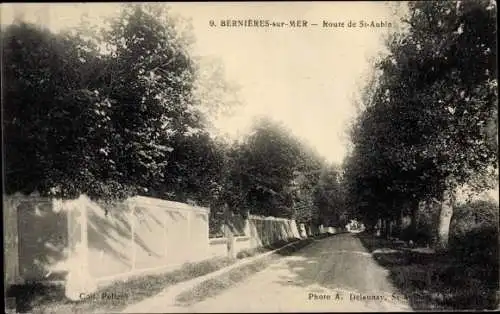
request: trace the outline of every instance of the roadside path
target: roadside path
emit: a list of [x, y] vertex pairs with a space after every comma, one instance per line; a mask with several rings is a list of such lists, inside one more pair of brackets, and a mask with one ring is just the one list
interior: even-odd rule
[[291, 255], [281, 258], [268, 267], [218, 295], [190, 306], [171, 306], [171, 300], [162, 300], [158, 297], [155, 304], [149, 303], [147, 308], [134, 309], [142, 312], [187, 312], [191, 313], [214, 312], [328, 312], [340, 311], [345, 312], [411, 311], [410, 307], [403, 302], [393, 298], [397, 291], [390, 282], [387, 271], [377, 263], [355, 235], [349, 234], [341, 234], [320, 240]]

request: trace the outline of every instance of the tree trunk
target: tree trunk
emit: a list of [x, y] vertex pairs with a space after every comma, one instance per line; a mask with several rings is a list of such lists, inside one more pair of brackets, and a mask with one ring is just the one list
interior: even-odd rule
[[415, 200], [410, 203], [410, 216], [411, 222], [410, 220], [409, 230], [410, 238], [412, 241], [416, 241], [417, 224], [418, 223], [417, 219], [420, 203], [418, 200]]
[[443, 194], [443, 198], [440, 207], [439, 223], [438, 224], [436, 249], [441, 250], [447, 250], [448, 248], [449, 234], [449, 230], [452, 216], [453, 212], [454, 199], [453, 190], [447, 189]]
[[377, 237], [381, 237], [382, 233], [382, 219], [378, 218], [376, 224], [374, 228]]
[[390, 238], [391, 236], [391, 219], [387, 218], [385, 218], [384, 221], [384, 230], [385, 238]]
[[405, 209], [406, 203], [404, 203], [403, 206], [400, 207], [399, 213], [400, 213], [398, 221], [399, 223], [398, 234], [399, 232], [399, 238], [402, 239], [404, 235], [405, 223], [405, 216], [406, 214]]

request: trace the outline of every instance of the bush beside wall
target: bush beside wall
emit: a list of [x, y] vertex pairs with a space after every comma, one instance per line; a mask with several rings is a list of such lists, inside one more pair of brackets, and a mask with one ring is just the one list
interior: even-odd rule
[[460, 205], [455, 208], [450, 227], [450, 252], [464, 259], [474, 262], [480, 262], [498, 266], [499, 224], [499, 209], [498, 204], [490, 201], [481, 200]]

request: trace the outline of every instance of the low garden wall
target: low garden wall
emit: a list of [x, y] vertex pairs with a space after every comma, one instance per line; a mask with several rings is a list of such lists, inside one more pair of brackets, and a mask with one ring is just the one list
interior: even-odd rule
[[233, 232], [232, 243], [226, 238], [209, 238], [209, 209], [181, 203], [140, 196], [130, 198], [122, 202], [113, 204], [99, 203], [83, 195], [73, 200], [61, 200], [17, 194], [12, 196], [4, 196], [4, 241], [5, 257], [4, 268], [6, 285], [34, 282], [67, 282], [72, 274], [79, 276], [76, 281], [88, 278], [93, 282], [102, 283], [146, 272], [173, 269], [187, 262], [194, 262], [215, 257], [229, 256], [231, 251], [234, 255], [241, 251], [327, 232], [336, 232], [332, 229], [324, 228], [320, 229], [300, 226], [300, 232], [295, 220], [290, 219], [250, 215], [247, 219], [237, 222], [239, 231]]
[[4, 199], [4, 226], [4, 245], [6, 249], [6, 272], [8, 285], [23, 282], [54, 281], [63, 280], [71, 271], [88, 273], [90, 277], [99, 281], [130, 275], [139, 272], [157, 269], [205, 259], [209, 256], [208, 222], [209, 210], [185, 204], [145, 197], [134, 197], [115, 205], [106, 205], [98, 204], [85, 196], [70, 201], [59, 201], [41, 197], [16, 195]]

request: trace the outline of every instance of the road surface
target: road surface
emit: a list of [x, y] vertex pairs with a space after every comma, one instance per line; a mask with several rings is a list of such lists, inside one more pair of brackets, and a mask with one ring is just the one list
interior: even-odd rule
[[352, 234], [340, 234], [319, 240], [292, 255], [284, 257], [263, 270], [216, 296], [187, 307], [177, 308], [183, 312], [197, 313], [204, 312], [290, 312], [353, 311], [412, 311], [401, 299], [396, 299], [397, 291], [391, 284], [386, 270], [378, 264], [356, 236]]

